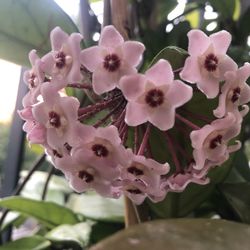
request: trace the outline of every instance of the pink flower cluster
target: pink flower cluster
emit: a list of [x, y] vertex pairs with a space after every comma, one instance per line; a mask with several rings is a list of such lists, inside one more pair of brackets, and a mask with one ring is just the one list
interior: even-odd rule
[[[250, 88], [245, 82], [250, 74], [250, 63], [238, 69], [236, 64], [226, 53], [232, 36], [224, 30], [207, 37], [201, 30], [193, 30], [188, 33], [189, 41], [189, 55], [179, 76], [186, 82], [175, 79], [173, 70], [169, 62], [161, 59], [144, 73], [137, 72], [145, 48], [142, 43], [134, 41], [126, 41], [112, 25], [102, 29], [99, 45], [81, 50], [80, 44], [82, 36], [73, 32], [70, 36], [57, 27], [51, 33], [52, 51], [40, 58], [33, 49], [29, 55], [32, 68], [24, 74], [24, 79], [30, 90], [23, 100], [24, 109], [18, 112], [25, 121], [24, 127], [29, 142], [43, 145], [54, 166], [63, 172], [74, 190], [81, 192], [91, 189], [106, 197], [119, 198], [123, 193], [137, 204], [142, 203], [147, 196], [154, 202], [162, 201], [168, 192], [182, 192], [189, 183], [208, 184], [207, 174], [210, 169], [220, 165], [228, 159], [230, 153], [240, 148], [240, 141], [232, 145], [232, 140], [239, 134], [243, 117], [248, 111], [246, 104], [250, 99]], [[183, 105], [190, 101], [193, 95], [193, 89], [189, 83], [196, 83], [199, 90], [209, 98], [213, 98], [219, 95], [219, 105], [213, 112], [217, 119], [200, 128], [180, 112]], [[152, 129], [158, 129], [167, 143], [170, 164], [166, 162], [159, 163], [152, 153], [151, 143]], [[194, 154], [190, 157], [170, 132], [174, 129], [184, 132], [188, 130]], [[91, 96], [93, 103], [82, 107], [78, 99], [66, 94], [65, 88], [72, 88], [80, 90], [86, 95]], [[179, 155], [186, 160], [180, 162]], [[199, 114], [191, 114], [199, 118]]]

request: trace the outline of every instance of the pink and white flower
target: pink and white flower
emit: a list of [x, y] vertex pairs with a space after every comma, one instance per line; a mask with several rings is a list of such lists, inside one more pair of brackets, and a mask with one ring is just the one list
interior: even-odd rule
[[123, 77], [120, 82], [120, 87], [125, 97], [128, 101], [126, 108], [125, 122], [130, 126], [136, 126], [148, 121], [157, 127], [161, 130], [168, 130], [174, 126], [175, 118], [175, 109], [181, 106], [187, 102], [192, 98], [192, 88], [179, 80], [174, 80], [174, 75], [170, 64], [165, 60], [161, 59], [152, 67], [146, 71], [145, 75], [137, 74]]
[[69, 83], [79, 82], [82, 78], [80, 70], [80, 66], [81, 66], [80, 62], [79, 57], [81, 50], [80, 43], [82, 39], [82, 35], [78, 33], [72, 33], [70, 36], [58, 27], [56, 27], [51, 31], [50, 38], [51, 42], [52, 50], [51, 52], [44, 56], [44, 58], [46, 73], [50, 75], [52, 78], [56, 78], [60, 80], [64, 79], [65, 86]]
[[211, 161], [215, 166], [218, 162], [219, 163], [223, 162], [228, 159], [230, 153], [235, 151], [239, 149], [241, 145], [237, 140], [235, 145], [228, 145], [229, 141], [240, 133], [241, 125], [236, 119], [233, 113], [228, 113], [225, 118], [214, 120], [210, 125], [206, 125], [200, 129], [191, 132], [190, 136], [193, 148], [193, 155], [196, 165], [192, 167], [199, 170], [203, 168], [206, 161], [207, 160]]
[[145, 48], [143, 44], [135, 41], [125, 41], [118, 31], [112, 26], [107, 26], [102, 29], [101, 35], [98, 46], [94, 46], [83, 50], [81, 53], [80, 58], [81, 62], [89, 71], [93, 72], [93, 79], [92, 83], [94, 92], [98, 94], [102, 94], [113, 89], [118, 86], [118, 83], [121, 77], [125, 75], [133, 74], [137, 72], [135, 67], [138, 65], [142, 57], [142, 54]]
[[55, 148], [60, 147], [70, 140], [75, 140], [71, 137], [76, 137], [74, 129], [78, 123], [78, 116], [79, 102], [76, 98], [72, 97], [62, 97], [56, 92], [51, 89], [50, 83], [46, 83], [48, 84], [44, 84], [41, 90], [43, 101], [35, 105], [32, 110], [33, 115], [36, 121], [43, 125], [46, 128], [47, 142], [50, 147]]
[[221, 89], [221, 93], [219, 97], [219, 103], [218, 107], [214, 110], [214, 115], [219, 118], [221, 118], [227, 114], [228, 112], [232, 112], [240, 118], [241, 118], [240, 114], [239, 113], [239, 106], [243, 105], [249, 102], [250, 100], [250, 87], [246, 82], [250, 75], [250, 65], [249, 63], [245, 63], [242, 67], [235, 71], [230, 71], [225, 73], [225, 83], [222, 87]]
[[233, 71], [237, 69], [237, 65], [226, 53], [231, 41], [231, 35], [226, 31], [221, 31], [208, 36], [200, 30], [191, 30], [188, 34], [189, 41], [188, 50], [190, 56], [186, 59], [183, 70], [181, 71], [180, 76], [182, 79], [191, 83], [196, 83], [198, 88], [209, 98], [213, 98], [217, 96], [219, 92], [219, 86], [221, 81], [225, 80], [224, 74], [228, 71]]
[[123, 166], [120, 166], [121, 172], [121, 179], [134, 181], [141, 180], [146, 186], [149, 193], [154, 194], [158, 196], [162, 196], [160, 195], [161, 177], [163, 175], [165, 175], [169, 172], [170, 168], [168, 163], [162, 164], [161, 164], [157, 162], [152, 159], [146, 158], [142, 155], [137, 155], [133, 154], [131, 150], [127, 150], [127, 164]]

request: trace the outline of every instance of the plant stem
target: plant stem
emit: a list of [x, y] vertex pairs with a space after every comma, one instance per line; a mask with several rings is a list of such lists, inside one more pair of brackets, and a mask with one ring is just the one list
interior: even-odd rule
[[151, 124], [149, 122], [146, 129], [146, 131], [143, 137], [142, 142], [139, 149], [137, 153], [139, 155], [143, 155], [146, 147], [147, 147], [149, 137], [151, 128]]
[[90, 84], [84, 83], [71, 83], [67, 85], [67, 87], [78, 88], [79, 89], [83, 89], [92, 90], [92, 86]]
[[201, 128], [190, 121], [180, 115], [176, 113], [176, 115], [175, 115], [177, 119], [178, 119], [184, 123], [189, 127], [194, 130], [198, 130]]
[[50, 172], [49, 170], [48, 174], [44, 187], [41, 199], [44, 200], [45, 200], [48, 188], [49, 182], [52, 176], [53, 176], [54, 170], [55, 170], [53, 166], [51, 166], [50, 168]]
[[[34, 173], [40, 166], [44, 161], [46, 156], [45, 154], [44, 154], [40, 156], [34, 164], [28, 174], [24, 179], [22, 183], [20, 185], [13, 193], [13, 195], [19, 195], [22, 190], [31, 177]], [[9, 211], [8, 209], [4, 211], [0, 219], [0, 228], [1, 228], [5, 218], [6, 218], [7, 215]]]
[[171, 138], [167, 132], [165, 132], [166, 137], [169, 151], [170, 151], [170, 153], [172, 156], [173, 160], [176, 170], [176, 172], [181, 172], [181, 166], [176, 153], [175, 150], [172, 139]]

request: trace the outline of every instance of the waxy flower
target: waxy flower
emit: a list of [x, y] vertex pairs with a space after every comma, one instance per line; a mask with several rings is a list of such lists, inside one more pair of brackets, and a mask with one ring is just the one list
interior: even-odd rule
[[228, 112], [232, 112], [240, 118], [241, 118], [241, 115], [239, 115], [239, 106], [243, 105], [249, 102], [250, 100], [250, 87], [246, 82], [250, 75], [250, 64], [245, 62], [244, 66], [243, 66], [236, 71], [230, 71], [225, 73], [225, 82], [221, 89], [221, 93], [219, 97], [219, 103], [218, 107], [214, 110], [214, 115], [219, 118], [225, 116]]
[[73, 147], [72, 151], [72, 155], [76, 154], [76, 153], [83, 157], [83, 161], [92, 165], [96, 166], [100, 168], [104, 168], [106, 167], [115, 169], [119, 164], [125, 165], [124, 164], [127, 160], [126, 151], [122, 144], [116, 126], [110, 126], [105, 128], [101, 128], [94, 129], [92, 126], [91, 128], [84, 126], [78, 127], [77, 132], [78, 138], [71, 144]]
[[33, 115], [36, 121], [43, 125], [46, 129], [47, 139], [48, 144], [53, 148], [60, 147], [70, 140], [75, 140], [71, 138], [74, 133], [74, 128], [77, 124], [78, 114], [79, 102], [76, 98], [72, 97], [62, 97], [56, 92], [54, 92], [49, 83], [44, 83], [41, 90], [43, 101], [35, 105], [32, 110]]
[[44, 56], [45, 66], [46, 73], [50, 75], [52, 78], [56, 78], [60, 80], [64, 79], [65, 86], [69, 83], [79, 82], [82, 78], [80, 70], [81, 64], [80, 66], [79, 55], [81, 51], [80, 44], [82, 38], [81, 34], [77, 33], [72, 33], [70, 36], [58, 27], [54, 28], [50, 35], [52, 50], [51, 52]]
[[210, 125], [206, 125], [200, 129], [191, 132], [190, 136], [193, 148], [194, 148], [193, 152], [193, 156], [196, 163], [192, 168], [198, 169], [202, 169], [207, 159], [208, 160], [215, 164], [220, 164], [228, 159], [230, 153], [235, 151], [239, 149], [241, 145], [239, 141], [234, 145], [228, 145], [228, 142], [233, 138], [239, 134], [241, 127], [241, 123], [237, 122], [236, 118], [233, 113], [228, 113], [226, 117], [222, 119], [218, 119], [214, 121]]
[[181, 106], [190, 100], [192, 96], [192, 88], [179, 80], [174, 80], [174, 75], [170, 64], [165, 60], [161, 59], [152, 67], [146, 71], [145, 75], [137, 74], [123, 77], [120, 82], [120, 87], [124, 96], [128, 101], [126, 108], [125, 122], [130, 126], [136, 126], [148, 121], [160, 129], [165, 130], [172, 128], [175, 121], [175, 109]]
[[157, 162], [152, 159], [146, 158], [142, 155], [137, 155], [133, 154], [131, 150], [128, 150], [127, 155], [127, 165], [123, 166], [120, 166], [121, 175], [121, 179], [134, 181], [138, 181], [139, 180], [144, 183], [147, 188], [148, 192], [152, 194], [155, 194], [155, 196], [162, 196], [160, 188], [161, 186], [161, 176], [165, 175], [169, 172], [170, 168], [168, 163], [162, 164], [161, 164]]
[[114, 169], [104, 165], [101, 167], [96, 166], [90, 162], [88, 162], [84, 159], [84, 155], [80, 154], [83, 152], [79, 151], [73, 156], [67, 155], [61, 158], [57, 157], [55, 160], [55, 166], [64, 173], [72, 188], [76, 191], [81, 193], [91, 189], [94, 190], [101, 195], [107, 197], [113, 197], [118, 198], [117, 193], [114, 191], [117, 189], [112, 187], [112, 182], [118, 175], [118, 171], [115, 171]]
[[18, 111], [19, 114], [22, 119], [26, 121], [25, 122], [23, 126], [23, 130], [27, 133], [27, 139], [30, 144], [40, 144], [45, 145], [46, 141], [46, 130], [44, 126], [35, 120], [35, 119], [32, 113], [32, 108], [30, 105], [22, 110]]
[[138, 65], [142, 57], [142, 54], [145, 48], [143, 44], [135, 41], [125, 41], [125, 43], [123, 38], [113, 26], [107, 26], [102, 29], [101, 35], [98, 46], [94, 46], [86, 49], [81, 52], [80, 58], [81, 62], [89, 71], [93, 72], [93, 79], [92, 83], [94, 92], [98, 94], [102, 94], [111, 90], [118, 86], [118, 82], [122, 76], [132, 74], [137, 72], [135, 67]]
[[213, 34], [208, 37], [206, 34], [199, 30], [191, 30], [188, 34], [189, 41], [188, 50], [190, 56], [186, 59], [184, 67], [180, 74], [180, 76], [182, 79], [191, 83], [196, 83], [198, 88], [209, 98], [213, 98], [217, 96], [219, 92], [219, 86], [220, 82], [224, 80], [224, 74], [228, 71], [232, 71], [237, 69], [237, 65], [226, 53], [231, 41], [231, 35], [225, 31], [221, 31]]

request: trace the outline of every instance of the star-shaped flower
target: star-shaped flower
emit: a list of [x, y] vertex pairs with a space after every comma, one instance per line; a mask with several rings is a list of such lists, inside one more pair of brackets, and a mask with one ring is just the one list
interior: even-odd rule
[[124, 41], [123, 37], [119, 33], [113, 26], [106, 26], [102, 30], [98, 46], [94, 46], [86, 49], [81, 52], [80, 58], [81, 62], [89, 71], [93, 72], [93, 90], [98, 94], [102, 94], [113, 89], [118, 86], [118, 83], [121, 77], [125, 75], [133, 74], [137, 72], [135, 67], [138, 65], [142, 57], [142, 54], [145, 48], [143, 44], [139, 42], [133, 41]]
[[209, 98], [213, 98], [217, 96], [219, 92], [219, 83], [224, 80], [224, 76], [225, 72], [237, 69], [237, 65], [226, 53], [231, 41], [231, 35], [226, 31], [221, 31], [208, 36], [200, 30], [191, 30], [188, 34], [189, 42], [188, 51], [190, 56], [186, 59], [183, 70], [181, 71], [180, 75], [182, 79], [191, 83], [196, 83], [198, 88]]
[[220, 96], [219, 97], [219, 103], [218, 107], [214, 110], [214, 115], [219, 118], [221, 118], [227, 114], [228, 112], [232, 112], [240, 118], [242, 117], [239, 113], [239, 109], [238, 111], [239, 106], [243, 105], [249, 102], [250, 100], [250, 87], [246, 82], [250, 75], [250, 65], [249, 63], [245, 63], [242, 67], [235, 71], [230, 71], [225, 73], [225, 83], [222, 87]]
[[136, 126], [148, 121], [160, 129], [165, 130], [172, 128], [175, 120], [175, 109], [181, 106], [190, 100], [192, 96], [192, 88], [179, 80], [174, 80], [174, 75], [170, 64], [165, 60], [161, 59], [152, 67], [146, 71], [145, 75], [137, 74], [123, 77], [120, 82], [120, 87], [125, 97], [128, 101], [126, 108], [125, 122], [130, 126]]

